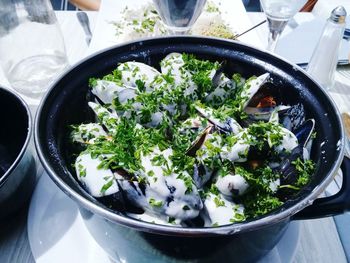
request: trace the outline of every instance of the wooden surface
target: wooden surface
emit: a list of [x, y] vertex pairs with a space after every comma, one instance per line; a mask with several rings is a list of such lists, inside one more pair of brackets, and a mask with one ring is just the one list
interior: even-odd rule
[[[347, 262], [342, 245], [339, 238], [333, 218], [326, 218], [322, 219], [301, 221], [300, 238], [294, 260], [294, 262], [308, 262], [326, 263], [331, 262], [338, 263]], [[28, 241], [26, 224], [27, 216], [27, 207], [19, 215], [6, 222], [0, 224], [0, 263], [16, 262], [31, 263], [35, 261], [31, 253]], [[58, 12], [58, 18], [63, 31], [67, 47], [67, 52], [71, 62], [74, 63], [83, 56], [86, 49], [85, 36], [75, 16], [75, 12]], [[339, 106], [341, 111], [350, 111], [350, 87], [343, 83], [338, 84], [331, 93]], [[261, 20], [262, 14], [249, 14], [253, 24]], [[93, 26], [96, 17], [96, 14], [90, 12], [89, 16]], [[261, 34], [264, 35], [264, 29], [260, 29]]]
[[300, 233], [300, 238], [295, 256], [293, 263], [336, 263], [347, 262], [337, 231], [333, 218], [329, 218], [317, 219], [309, 220], [305, 220], [301, 225]]

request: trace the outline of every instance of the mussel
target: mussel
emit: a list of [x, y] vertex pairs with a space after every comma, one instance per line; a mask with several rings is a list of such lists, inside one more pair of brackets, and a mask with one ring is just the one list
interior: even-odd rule
[[242, 128], [238, 122], [232, 118], [230, 117], [226, 117], [223, 121], [219, 118], [215, 117], [214, 110], [210, 108], [206, 108], [198, 106], [195, 106], [195, 108], [201, 116], [205, 118], [218, 129], [224, 133], [237, 134]]
[[[311, 147], [310, 142], [313, 132], [314, 132], [315, 122], [312, 118], [306, 121], [295, 130], [295, 134], [298, 139], [298, 145], [287, 155], [283, 159], [278, 167], [273, 170], [280, 175], [280, 182], [281, 186], [286, 185], [288, 186], [293, 185], [297, 182], [298, 178], [298, 173], [295, 162], [299, 159], [299, 160], [304, 161], [308, 160], [310, 157], [310, 148], [308, 151], [307, 146]], [[290, 192], [288, 188], [280, 188], [278, 192], [280, 197], [285, 198]]]
[[92, 88], [92, 93], [104, 104], [112, 104], [114, 99], [118, 99], [119, 103], [124, 104], [129, 100], [135, 98], [136, 96], [136, 90], [138, 90], [134, 87], [123, 85], [119, 85], [115, 82], [104, 80], [97, 80], [95, 85]]

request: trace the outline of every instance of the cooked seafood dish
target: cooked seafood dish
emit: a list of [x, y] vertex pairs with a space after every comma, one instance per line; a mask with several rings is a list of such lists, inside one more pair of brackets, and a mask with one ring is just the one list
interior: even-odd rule
[[114, 71], [102, 78], [90, 80], [92, 100], [87, 103], [96, 116], [96, 122], [72, 125], [70, 133], [71, 144], [74, 148], [74, 167], [77, 179], [87, 192], [106, 206], [137, 219], [160, 224], [188, 227], [210, 227], [231, 224], [262, 216], [278, 208], [307, 185], [315, 170], [315, 164], [310, 158], [312, 141], [315, 136], [315, 120], [306, 119], [303, 104], [285, 105], [271, 94], [266, 94], [266, 85], [277, 89], [284, 88], [275, 85], [268, 73], [246, 79], [239, 74], [225, 75], [225, 60], [221, 63], [198, 59], [190, 54], [169, 53], [160, 63], [160, 71], [148, 65], [133, 61], [120, 63]]

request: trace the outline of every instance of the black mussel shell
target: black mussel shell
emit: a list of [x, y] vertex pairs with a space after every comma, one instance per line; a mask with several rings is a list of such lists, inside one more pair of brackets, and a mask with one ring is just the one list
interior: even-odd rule
[[281, 124], [287, 129], [291, 131], [293, 131], [303, 124], [305, 121], [305, 113], [304, 106], [300, 103], [297, 104], [292, 106], [291, 107], [280, 120]]
[[[299, 158], [303, 159], [303, 146], [300, 145], [295, 148], [292, 151], [286, 158], [284, 158], [280, 165], [276, 168], [275, 167], [274, 172], [280, 174], [280, 185], [294, 185], [297, 181], [297, 171], [295, 165], [292, 163], [295, 161]], [[295, 190], [294, 190], [287, 188], [279, 188], [277, 192], [277, 196], [283, 200], [287, 199], [291, 195], [295, 194]]]
[[109, 208], [116, 211], [124, 212], [128, 212], [138, 214], [142, 214], [144, 211], [140, 208], [133, 205], [125, 196], [123, 192], [124, 191], [119, 191], [115, 193], [110, 195], [97, 198], [96, 199], [104, 205]]
[[225, 69], [227, 62], [228, 61], [222, 61], [219, 66], [219, 67], [216, 71], [212, 79], [212, 85], [214, 88], [218, 86], [220, 81], [220, 79]]
[[308, 119], [301, 125], [293, 131], [298, 140], [299, 144], [305, 147], [311, 137], [315, 127], [315, 120], [313, 119]]

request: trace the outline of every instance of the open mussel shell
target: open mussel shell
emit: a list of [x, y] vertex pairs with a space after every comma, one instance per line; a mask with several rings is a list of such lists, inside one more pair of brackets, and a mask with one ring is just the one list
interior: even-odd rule
[[237, 134], [242, 128], [238, 122], [232, 118], [228, 117], [225, 121], [222, 121], [218, 119], [213, 116], [206, 110], [197, 106], [195, 106], [195, 108], [201, 117], [205, 118], [206, 119], [220, 131], [224, 133], [230, 133]]
[[201, 148], [204, 143], [206, 139], [208, 134], [212, 131], [214, 127], [211, 125], [210, 125], [203, 130], [203, 131], [192, 144], [186, 152], [187, 155], [192, 157], [196, 156], [196, 152]]
[[303, 147], [299, 144], [297, 147], [293, 149], [291, 153], [282, 161], [280, 165], [277, 169], [276, 171], [281, 174], [280, 178], [281, 182], [281, 185], [288, 184], [293, 184], [295, 183], [297, 178], [296, 175], [296, 169], [294, 164], [292, 163], [303, 156]]
[[204, 165], [202, 164], [195, 164], [194, 167], [193, 178], [194, 184], [195, 184], [197, 188], [202, 188], [210, 179], [214, 173], [214, 172], [209, 169]]
[[[315, 119], [310, 119], [306, 121], [294, 131], [295, 134], [298, 139], [298, 146], [292, 150], [292, 152], [285, 157], [282, 161], [280, 165], [275, 169], [275, 172], [280, 174], [280, 185], [291, 185], [295, 184], [298, 178], [297, 175], [298, 173], [294, 164], [295, 161], [299, 158], [303, 160], [307, 159], [309, 155], [308, 151], [306, 148], [306, 146], [310, 140], [314, 131], [315, 125]], [[280, 198], [285, 199], [292, 194], [293, 190], [286, 188], [280, 188], [277, 193]]]
[[269, 121], [270, 118], [272, 113], [276, 111], [277, 111], [279, 115], [283, 115], [291, 108], [290, 106], [280, 105], [281, 106], [273, 107], [246, 107], [244, 111], [248, 114], [248, 118], [250, 119], [252, 123], [255, 121]]
[[313, 119], [308, 119], [301, 125], [296, 129], [293, 131], [298, 140], [300, 146], [301, 144], [303, 147], [307, 147], [306, 146], [312, 136], [313, 133], [315, 128], [315, 120]]
[[293, 131], [303, 124], [305, 121], [305, 113], [304, 106], [300, 103], [294, 105], [286, 112], [281, 120], [281, 124], [287, 129], [291, 131]]
[[[276, 105], [290, 105], [289, 108], [281, 111], [279, 110], [280, 119], [280, 123], [286, 128], [292, 131], [304, 123], [305, 119], [305, 110], [303, 104], [297, 101], [291, 103], [287, 98], [289, 98], [288, 93], [286, 93], [286, 90], [276, 86], [271, 82], [268, 81], [263, 84], [250, 100], [245, 110], [248, 115], [254, 119], [268, 120], [269, 112], [272, 112], [276, 107]], [[255, 119], [253, 115], [256, 115]]]
[[[280, 185], [292, 185], [296, 183], [298, 178], [297, 177], [297, 173], [298, 173], [294, 164], [292, 163], [295, 161], [299, 158], [303, 156], [304, 148], [300, 145], [299, 145], [295, 148], [294, 148], [290, 155], [282, 161], [280, 165], [275, 171], [276, 172], [280, 174]], [[295, 190], [288, 188], [279, 188], [277, 192], [277, 196], [282, 200], [286, 200], [295, 193]]]
[[219, 67], [216, 71], [213, 77], [212, 78], [212, 85], [213, 87], [217, 87], [219, 86], [221, 77], [224, 72], [226, 64], [227, 64], [227, 61], [222, 61], [219, 66]]
[[[141, 214], [145, 211], [143, 209], [136, 205], [135, 200], [132, 200], [131, 196], [134, 194], [139, 194], [136, 189], [137, 189], [136, 184], [139, 188], [144, 190], [143, 185], [136, 182], [137, 178], [123, 169], [119, 169], [114, 171], [119, 189], [120, 190], [112, 194], [96, 198], [98, 200], [106, 206], [111, 209], [123, 212], [127, 212]], [[129, 187], [125, 187], [126, 184]]]

